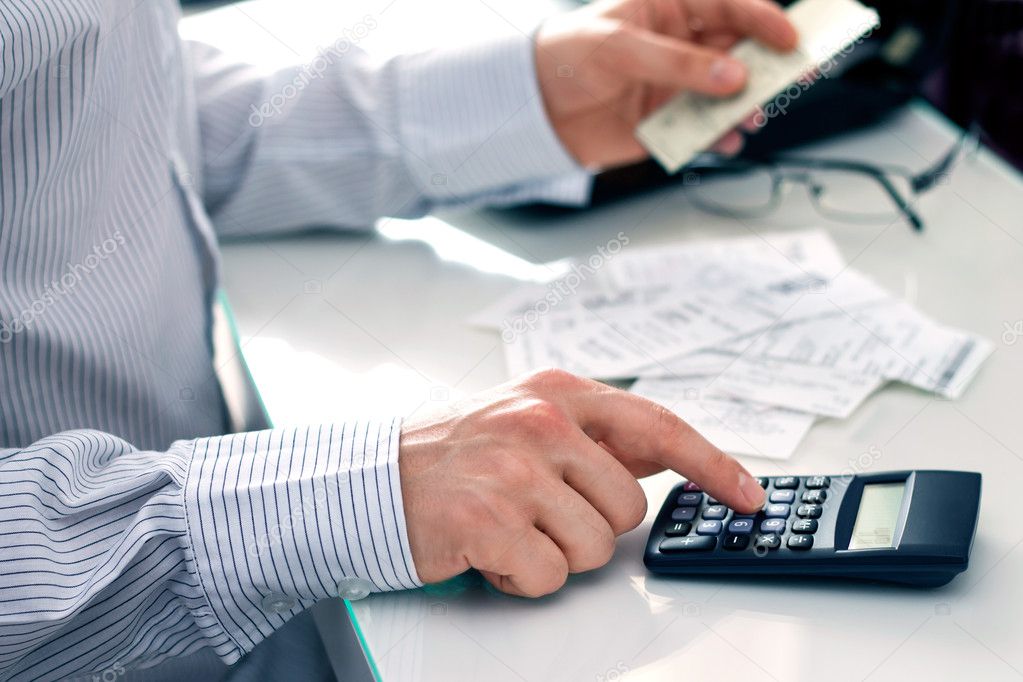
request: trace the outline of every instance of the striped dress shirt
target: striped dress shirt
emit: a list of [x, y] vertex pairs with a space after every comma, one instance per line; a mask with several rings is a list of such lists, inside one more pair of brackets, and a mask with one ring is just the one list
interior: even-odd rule
[[232, 663], [294, 615], [354, 580], [373, 592], [420, 586], [408, 545], [397, 465], [400, 419], [361, 420], [341, 414], [337, 424], [225, 435], [225, 406], [211, 358], [211, 308], [218, 282], [217, 235], [243, 236], [317, 225], [363, 228], [382, 215], [412, 217], [441, 206], [528, 200], [582, 201], [589, 179], [563, 151], [545, 118], [535, 79], [530, 39], [522, 35], [379, 61], [340, 43], [311, 64], [264, 73], [207, 45], [181, 41], [176, 30], [180, 12], [174, 0], [1, 0], [0, 5], [0, 680], [55, 679], [140, 668], [208, 647]]

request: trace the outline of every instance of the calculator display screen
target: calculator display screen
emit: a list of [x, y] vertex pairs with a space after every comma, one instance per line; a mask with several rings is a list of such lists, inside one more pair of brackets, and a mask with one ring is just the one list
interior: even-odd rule
[[888, 548], [893, 547], [894, 535], [900, 512], [905, 489], [905, 482], [877, 483], [864, 485], [849, 545], [850, 550]]

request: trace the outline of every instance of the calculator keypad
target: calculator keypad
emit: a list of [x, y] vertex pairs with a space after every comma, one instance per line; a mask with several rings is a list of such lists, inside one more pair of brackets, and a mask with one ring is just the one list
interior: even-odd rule
[[795, 551], [806, 551], [813, 547], [815, 534], [819, 527], [818, 519], [822, 516], [831, 480], [826, 476], [811, 476], [804, 479], [794, 476], [781, 476], [774, 478], [757, 478], [758, 482], [768, 491], [768, 502], [763, 509], [755, 515], [737, 515], [719, 501], [704, 495], [699, 487], [691, 483], [683, 483], [659, 548], [661, 552], [670, 553], [709, 551], [720, 545], [723, 550], [737, 552], [751, 549], [760, 554], [783, 548]]

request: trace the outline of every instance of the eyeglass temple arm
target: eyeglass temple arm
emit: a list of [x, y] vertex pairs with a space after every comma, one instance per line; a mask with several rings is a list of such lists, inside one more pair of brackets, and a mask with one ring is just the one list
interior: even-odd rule
[[957, 160], [968, 140], [976, 138], [979, 133], [978, 125], [974, 124], [964, 130], [957, 141], [942, 158], [930, 167], [912, 177], [910, 181], [914, 192], [919, 193], [927, 191], [947, 173]]
[[915, 231], [922, 232], [924, 227], [923, 221], [919, 215], [891, 182], [884, 173], [877, 172], [872, 169], [869, 172], [884, 189]]
[[791, 163], [795, 162], [810, 168], [824, 168], [844, 170], [863, 173], [871, 177], [880, 184], [896, 206], [915, 231], [919, 232], [923, 231], [924, 225], [923, 220], [906, 199], [889, 179], [883, 169], [869, 164], [852, 161], [847, 161], [827, 159], [795, 159], [791, 157], [780, 157], [775, 161]]

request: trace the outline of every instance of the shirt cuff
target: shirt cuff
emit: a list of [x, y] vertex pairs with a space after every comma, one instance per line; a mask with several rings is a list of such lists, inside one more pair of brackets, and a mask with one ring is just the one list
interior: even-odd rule
[[208, 602], [204, 620], [212, 617], [244, 653], [291, 617], [321, 598], [418, 587], [422, 585], [415, 571], [408, 542], [398, 469], [400, 418], [328, 425], [277, 429], [195, 440], [184, 491], [190, 555]]
[[589, 197], [592, 176], [567, 153], [547, 118], [536, 74], [532, 37], [518, 33], [487, 41], [402, 57], [397, 67], [399, 135], [409, 169], [423, 193], [437, 203], [449, 203], [453, 197], [470, 201], [489, 194], [497, 200], [541, 200], [572, 204], [583, 204]]

